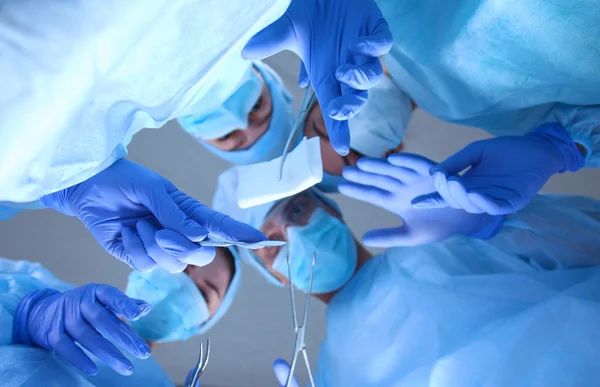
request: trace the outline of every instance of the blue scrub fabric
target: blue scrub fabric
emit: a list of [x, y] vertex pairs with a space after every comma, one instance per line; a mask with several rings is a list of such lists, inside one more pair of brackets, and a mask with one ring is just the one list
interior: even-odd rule
[[481, 128], [495, 135], [513, 135], [524, 134], [545, 123], [558, 123], [568, 131], [574, 140], [585, 148], [586, 166], [600, 167], [600, 53], [597, 42], [600, 31], [600, 3], [595, 0], [585, 0], [574, 2], [530, 0], [460, 0], [456, 1], [434, 0], [378, 0], [378, 4], [390, 26], [394, 39], [394, 46], [385, 59], [388, 70], [395, 82], [424, 110], [446, 121]]
[[[327, 311], [327, 336], [320, 349], [316, 379], [317, 386], [431, 387], [586, 386], [600, 379], [600, 370], [597, 366], [600, 353], [600, 336], [596, 333], [600, 318], [600, 268], [594, 266], [600, 262], [600, 202], [577, 197], [538, 197], [529, 208], [509, 218], [499, 236], [489, 241], [455, 237], [444, 242], [416, 248], [394, 248], [369, 260], [342, 290], [331, 299]], [[562, 268], [548, 266], [547, 261], [560, 263]], [[587, 263], [579, 260], [580, 256], [587, 256]]]

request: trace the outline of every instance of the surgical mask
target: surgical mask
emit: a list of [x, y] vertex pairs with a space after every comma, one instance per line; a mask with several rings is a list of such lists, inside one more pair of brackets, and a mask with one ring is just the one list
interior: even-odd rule
[[288, 226], [287, 231], [288, 244], [281, 249], [273, 263], [272, 268], [289, 279], [287, 256], [289, 252], [292, 280], [294, 286], [307, 293], [310, 279], [313, 252], [317, 253], [313, 277], [312, 293], [326, 293], [339, 289], [352, 277], [357, 265], [357, 248], [353, 237], [348, 227], [340, 220], [326, 212], [322, 207], [316, 208], [305, 226]]
[[227, 98], [220, 106], [210, 110], [180, 117], [177, 120], [182, 128], [193, 136], [201, 141], [218, 139], [238, 129], [243, 129], [248, 127], [248, 116], [249, 114], [260, 97], [263, 86], [263, 81], [259, 75], [249, 66], [232, 95]]
[[185, 340], [199, 332], [201, 327], [210, 317], [206, 302], [196, 285], [185, 273], [170, 274], [160, 269], [156, 269], [151, 272], [142, 273], [134, 270], [129, 276], [126, 294], [131, 297], [146, 300], [151, 306], [151, 312], [140, 319], [131, 322], [132, 327], [145, 339], [152, 342], [165, 342]]
[[334, 175], [323, 171], [323, 180], [315, 186], [325, 193], [334, 193], [339, 192], [338, 187], [342, 182], [346, 181], [342, 176]]
[[383, 157], [388, 150], [394, 149], [402, 143], [412, 112], [412, 103], [410, 98], [398, 88], [391, 78], [384, 76], [380, 83], [369, 90], [369, 103], [355, 116], [348, 121], [351, 139], [350, 147], [363, 155], [370, 157]]
[[269, 89], [271, 95], [272, 105], [272, 114], [269, 126], [263, 135], [253, 144], [248, 149], [242, 150], [228, 151], [222, 150], [210, 144], [203, 142], [202, 143], [206, 148], [218, 157], [237, 165], [247, 165], [265, 161], [269, 161], [282, 155], [287, 140], [293, 128], [294, 118], [292, 99], [283, 82], [279, 77], [271, 68], [264, 64], [256, 64], [257, 69], [259, 70]]

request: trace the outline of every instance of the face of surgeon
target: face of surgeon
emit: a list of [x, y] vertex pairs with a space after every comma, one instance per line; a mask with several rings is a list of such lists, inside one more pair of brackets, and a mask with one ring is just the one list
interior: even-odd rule
[[[330, 215], [343, 221], [341, 217], [332, 207], [310, 195], [305, 191], [285, 200], [279, 202], [274, 206], [260, 230], [270, 240], [281, 240], [288, 241], [286, 229], [290, 226], [303, 226], [307, 224], [313, 213], [320, 206]], [[255, 252], [269, 271], [280, 281], [284, 284], [288, 283], [287, 279], [271, 267], [281, 247], [267, 247], [255, 251]]]
[[214, 260], [208, 265], [201, 267], [188, 265], [184, 271], [196, 284], [205, 299], [207, 303], [208, 309], [211, 316], [217, 311], [223, 299], [228, 288], [234, 273], [234, 268], [233, 257], [228, 249], [217, 247]]
[[273, 111], [273, 106], [270, 91], [266, 83], [263, 82], [263, 87], [259, 98], [248, 115], [248, 128], [240, 128], [220, 138], [213, 140], [204, 140], [208, 143], [222, 150], [227, 151], [244, 150], [250, 148], [266, 131], [269, 127]]
[[[341, 176], [343, 168], [347, 166], [356, 166], [357, 162], [363, 155], [351, 148], [347, 156], [340, 156], [333, 148], [331, 144], [327, 133], [319, 104], [315, 104], [310, 111], [307, 117], [304, 128], [304, 136], [309, 138], [318, 137], [320, 138], [321, 155], [323, 164], [323, 170], [333, 175]], [[396, 148], [388, 150], [382, 157], [386, 157], [390, 154], [398, 152], [402, 149], [402, 142]]]

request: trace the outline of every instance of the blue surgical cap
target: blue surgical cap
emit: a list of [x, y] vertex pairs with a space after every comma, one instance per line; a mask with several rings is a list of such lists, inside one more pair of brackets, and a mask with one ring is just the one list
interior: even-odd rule
[[239, 129], [243, 129], [248, 127], [248, 116], [254, 106], [260, 97], [263, 85], [262, 77], [255, 72], [250, 64], [240, 81], [230, 96], [219, 106], [214, 109], [206, 111], [201, 111], [194, 114], [178, 117], [177, 120], [182, 128], [200, 141], [217, 139]]
[[[271, 160], [281, 155], [293, 127], [293, 123], [295, 118], [293, 108], [291, 95], [285, 86], [282, 80], [272, 68], [265, 64], [257, 61], [253, 65], [267, 85], [271, 96], [272, 104], [272, 113], [269, 126], [263, 135], [247, 149], [230, 151], [222, 150], [207, 143], [199, 135], [195, 135], [206, 148], [218, 157], [238, 165], [246, 165]], [[192, 128], [191, 122], [201, 122], [202, 127], [207, 126], [211, 128], [212, 133], [218, 133], [222, 136], [235, 130], [248, 128], [247, 116], [261, 92], [254, 98], [255, 92], [250, 92], [250, 84], [254, 85], [253, 81], [242, 82], [239, 89], [233, 93], [223, 106], [218, 108], [216, 112], [209, 112], [200, 118], [191, 118], [192, 116], [179, 120], [180, 124], [191, 134]], [[257, 77], [256, 72], [252, 71], [253, 77]], [[245, 112], [245, 117], [241, 116], [241, 112]], [[235, 115], [236, 119], [231, 118]]]
[[130, 272], [126, 293], [130, 297], [142, 299], [150, 304], [152, 309], [148, 314], [138, 320], [131, 322], [132, 326], [144, 339], [154, 342], [168, 342], [186, 340], [190, 337], [204, 333], [220, 320], [230, 307], [238, 291], [241, 281], [241, 268], [237, 251], [233, 249], [227, 248], [233, 254], [234, 268], [233, 277], [217, 311], [210, 317], [205, 299], [193, 280], [184, 273], [171, 274], [159, 269], [145, 273], [134, 271]]

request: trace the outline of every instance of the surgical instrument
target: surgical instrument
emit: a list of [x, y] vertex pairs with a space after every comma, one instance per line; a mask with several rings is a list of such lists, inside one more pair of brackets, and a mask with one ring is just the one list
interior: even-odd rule
[[307, 87], [301, 106], [300, 110], [297, 117], [292, 131], [284, 149], [281, 160], [279, 170], [279, 181], [281, 181], [283, 176], [283, 172], [284, 164], [288, 154], [292, 149], [295, 144], [297, 138], [302, 129], [307, 116], [316, 99], [316, 95], [314, 90], [310, 84]]
[[204, 342], [200, 342], [200, 347], [199, 356], [195, 366], [193, 370], [194, 372], [190, 384], [187, 384], [186, 387], [195, 387], [197, 384], [206, 367], [209, 360], [210, 352], [210, 339], [206, 339], [206, 354], [204, 354], [203, 343]]
[[314, 270], [316, 259], [316, 252], [313, 252], [312, 259], [312, 263], [308, 289], [306, 297], [303, 320], [299, 326], [297, 318], [293, 285], [293, 281], [291, 273], [291, 263], [289, 253], [287, 256], [289, 286], [290, 292], [292, 312], [295, 334], [295, 339], [294, 352], [288, 376], [285, 387], [290, 387], [294, 373], [295, 367], [298, 359], [298, 355], [301, 351], [302, 353], [312, 387], [315, 387], [306, 349], [305, 339], [305, 335], [312, 288]]

